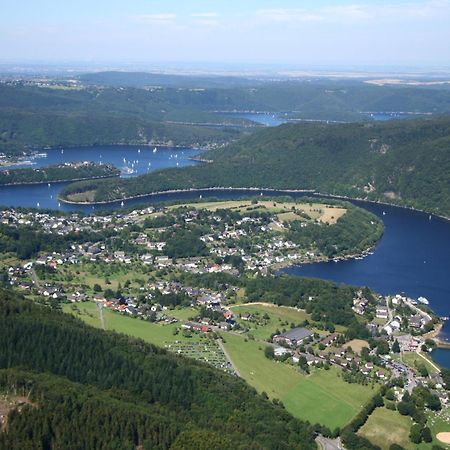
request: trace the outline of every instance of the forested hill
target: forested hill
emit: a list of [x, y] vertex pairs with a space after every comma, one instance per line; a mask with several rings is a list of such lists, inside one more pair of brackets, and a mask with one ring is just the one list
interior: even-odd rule
[[[167, 170], [129, 180], [79, 183], [69, 186], [62, 195], [71, 198], [69, 193], [89, 191], [90, 195], [85, 200], [105, 201], [171, 189], [195, 188], [221, 186], [287, 189], [310, 189], [324, 193], [378, 200], [422, 209], [450, 217], [450, 116], [441, 118], [382, 123], [326, 124], [311, 123], [295, 125], [291, 124], [262, 130], [223, 149], [212, 151], [204, 156], [215, 162], [202, 166]], [[72, 199], [82, 200], [83, 196], [78, 195]]]
[[316, 449], [311, 428], [306, 424], [292, 417], [278, 404], [273, 404], [240, 380], [199, 363], [173, 355], [146, 343], [123, 336], [94, 329], [67, 315], [36, 305], [8, 291], [0, 291], [0, 408], [9, 412], [5, 427], [0, 421], [0, 449], [82, 449], [93, 448], [101, 450], [120, 449], [194, 450], [219, 449]]

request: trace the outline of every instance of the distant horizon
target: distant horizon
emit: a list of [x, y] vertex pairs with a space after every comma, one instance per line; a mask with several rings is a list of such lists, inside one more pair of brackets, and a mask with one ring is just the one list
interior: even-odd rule
[[317, 0], [313, 1], [299, 0], [215, 0], [194, 0], [187, 2], [180, 0], [135, 0], [129, 3], [100, 0], [93, 2], [83, 0], [73, 3], [45, 0], [35, 3], [28, 0], [18, 0], [2, 5], [2, 26], [0, 30], [0, 61], [19, 62], [88, 62], [137, 64], [169, 64], [174, 60], [197, 65], [199, 60], [206, 64], [284, 65], [298, 67], [398, 67], [440, 68], [450, 66], [450, 0]]
[[135, 61], [125, 62], [103, 61], [34, 61], [28, 60], [6, 61], [0, 59], [0, 73], [33, 74], [74, 73], [79, 74], [84, 73], [115, 72], [189, 76], [231, 76], [235, 77], [256, 76], [278, 76], [288, 78], [299, 78], [311, 76], [320, 77], [328, 77], [361, 78], [365, 76], [388, 76], [410, 78], [415, 76], [429, 78], [450, 77], [450, 65], [435, 66], [381, 65], [337, 65], [319, 64], [309, 65], [257, 63], [246, 63], [218, 62], [214, 63], [197, 61], [157, 61], [153, 62]]

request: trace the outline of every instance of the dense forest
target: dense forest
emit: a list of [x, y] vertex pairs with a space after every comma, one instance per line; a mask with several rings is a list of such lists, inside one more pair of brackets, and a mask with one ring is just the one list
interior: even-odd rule
[[9, 291], [0, 291], [0, 401], [5, 405], [14, 405], [15, 400], [22, 398], [9, 412], [6, 428], [0, 432], [0, 446], [2, 450], [42, 448], [99, 449], [211, 449], [316, 449], [311, 426], [290, 416], [280, 404], [272, 404], [240, 380], [202, 364], [168, 353], [152, 345], [121, 335], [94, 329], [67, 315], [44, 307], [39, 307]]
[[[343, 80], [319, 80], [276, 81], [226, 77], [181, 77], [151, 74], [110, 72], [82, 75], [76, 88], [67, 87], [60, 89], [30, 85], [21, 82], [0, 84], [0, 152], [17, 153], [26, 150], [45, 147], [114, 144], [136, 144], [161, 143], [190, 146], [220, 144], [234, 140], [249, 128], [251, 122], [216, 112], [233, 111], [257, 111], [286, 112], [291, 119], [353, 121], [370, 121], [369, 111], [406, 111], [416, 115], [422, 113], [433, 114], [450, 112], [450, 89], [444, 86], [437, 87], [375, 86], [361, 81]], [[231, 125], [227, 127], [213, 126], [218, 123]]]
[[120, 170], [109, 164], [97, 164], [89, 162], [90, 163], [71, 163], [52, 165], [40, 169], [29, 168], [0, 171], [0, 185], [17, 184], [29, 184], [46, 183], [58, 181], [63, 181], [99, 178], [115, 177], [120, 175]]
[[94, 201], [107, 201], [164, 190], [189, 188], [226, 187], [250, 187], [284, 189], [310, 189], [329, 194], [383, 201], [422, 209], [450, 217], [450, 118], [442, 118], [384, 123], [323, 124], [313, 123], [294, 125], [290, 124], [260, 131], [222, 149], [211, 151], [203, 157], [214, 160], [211, 164], [180, 169], [168, 169], [128, 180], [91, 182], [81, 182], [67, 187], [62, 193], [63, 198], [71, 198], [69, 194], [95, 190]]

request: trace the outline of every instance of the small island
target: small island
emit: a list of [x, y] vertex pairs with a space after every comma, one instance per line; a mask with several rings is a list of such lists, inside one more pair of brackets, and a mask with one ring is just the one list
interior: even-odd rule
[[38, 184], [71, 181], [89, 180], [94, 179], [118, 177], [121, 171], [110, 164], [100, 164], [88, 161], [81, 162], [68, 162], [61, 164], [51, 165], [44, 168], [31, 168], [8, 170], [0, 171], [0, 186]]

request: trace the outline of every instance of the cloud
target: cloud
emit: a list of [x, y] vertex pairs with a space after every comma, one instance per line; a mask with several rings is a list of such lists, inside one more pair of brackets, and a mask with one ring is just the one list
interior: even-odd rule
[[256, 18], [266, 22], [291, 23], [314, 22], [344, 23], [349, 22], [362, 22], [372, 20], [377, 20], [402, 21], [406, 19], [429, 19], [438, 18], [445, 14], [450, 14], [450, 0], [422, 0], [399, 4], [394, 2], [389, 4], [363, 3], [357, 4], [314, 7], [308, 9], [304, 8], [286, 8], [262, 9], [256, 11]]
[[214, 27], [219, 25], [219, 22], [218, 17], [219, 17], [218, 13], [214, 12], [202, 12], [200, 13], [193, 13], [190, 15], [194, 20], [194, 24], [199, 26]]
[[177, 17], [176, 14], [170, 13], [161, 13], [157, 14], [146, 14], [140, 15], [135, 17], [136, 20], [142, 23], [155, 24], [171, 24], [175, 22]]

